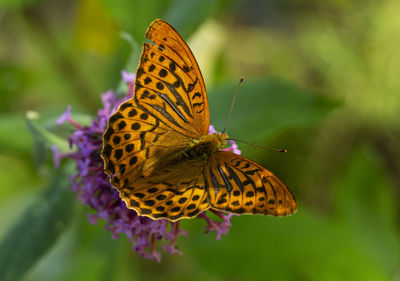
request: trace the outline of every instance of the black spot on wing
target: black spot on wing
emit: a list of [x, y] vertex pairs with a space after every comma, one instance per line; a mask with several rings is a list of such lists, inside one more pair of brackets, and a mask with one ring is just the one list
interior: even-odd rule
[[192, 100], [196, 98], [201, 98], [201, 94], [198, 92], [197, 92], [192, 96]]

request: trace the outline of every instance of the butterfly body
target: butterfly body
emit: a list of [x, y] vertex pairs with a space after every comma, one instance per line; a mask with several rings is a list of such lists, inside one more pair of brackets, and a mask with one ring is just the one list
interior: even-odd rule
[[276, 176], [260, 165], [239, 155], [221, 150], [228, 139], [228, 134], [208, 134], [209, 126], [209, 112], [207, 95], [201, 72], [191, 51], [177, 31], [165, 21], [155, 20], [148, 29], [146, 36], [153, 43], [144, 43], [139, 66], [137, 70], [133, 97], [120, 105], [117, 111], [110, 118], [103, 139], [102, 157], [105, 165], [105, 172], [110, 175], [110, 182], [119, 191], [121, 199], [126, 203], [127, 207], [134, 210], [140, 215], [156, 219], [164, 218], [173, 221], [193, 217], [210, 208], [220, 211], [242, 214], [265, 214], [278, 216], [293, 214], [297, 209], [297, 204], [292, 194]]
[[213, 133], [213, 134], [201, 136], [199, 139], [194, 139], [189, 145], [189, 147], [184, 150], [183, 155], [188, 159], [192, 159], [201, 158], [208, 159], [209, 156], [217, 151], [222, 149], [225, 145], [227, 138], [228, 140], [228, 135], [224, 133], [222, 134], [217, 133]]

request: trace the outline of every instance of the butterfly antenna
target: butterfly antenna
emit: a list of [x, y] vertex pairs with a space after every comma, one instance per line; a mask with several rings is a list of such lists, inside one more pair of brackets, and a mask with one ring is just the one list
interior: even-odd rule
[[225, 133], [225, 131], [228, 125], [233, 109], [236, 99], [238, 92], [240, 86], [244, 80], [244, 79], [242, 76], [238, 84], [235, 95], [234, 95], [230, 109], [226, 123], [224, 128], [222, 132], [223, 133]]
[[228, 140], [232, 140], [237, 142], [241, 142], [252, 146], [266, 150], [278, 152], [285, 152], [286, 154], [287, 150], [285, 149], [277, 149], [269, 148], [259, 145], [250, 143], [246, 141], [238, 139], [231, 139], [231, 138]]

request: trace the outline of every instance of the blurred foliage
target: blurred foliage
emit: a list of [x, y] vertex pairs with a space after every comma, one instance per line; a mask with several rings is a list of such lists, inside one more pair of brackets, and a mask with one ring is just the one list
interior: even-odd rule
[[0, 244], [0, 270], [3, 280], [19, 280], [26, 270], [30, 268], [48, 249], [65, 229], [73, 214], [72, 210], [76, 200], [69, 189], [69, 181], [67, 175], [58, 173], [47, 188], [44, 194], [36, 199], [36, 202], [30, 206], [22, 216], [22, 219], [11, 230], [4, 239], [2, 244]]
[[[119, 1], [101, 0], [64, 1], [1, 0], [0, 7], [0, 215], [2, 223], [0, 230], [0, 274], [3, 280], [317, 280], [400, 280], [399, 196], [400, 192], [400, 79], [400, 55], [397, 48], [400, 43], [400, 3], [395, 0], [372, 1], [316, 0], [263, 1], [249, 0], [191, 1], [179, 0]], [[184, 255], [164, 256], [161, 264], [144, 260], [131, 250], [125, 238], [115, 240], [100, 226], [90, 226], [85, 215], [89, 210], [75, 203], [65, 175], [71, 168], [66, 164], [56, 173], [51, 166], [49, 146], [54, 143], [67, 147], [65, 141], [55, 136], [67, 136], [68, 128], [55, 128], [54, 120], [70, 103], [75, 118], [86, 122], [100, 105], [99, 94], [113, 88], [123, 93], [120, 76], [121, 70], [135, 71], [146, 27], [155, 18], [167, 19], [179, 31], [193, 49], [204, 75], [209, 94], [211, 118], [217, 129], [222, 130], [237, 83], [241, 75], [245, 77], [227, 130], [231, 137], [267, 146], [288, 149], [289, 153], [281, 154], [264, 152], [240, 143], [244, 154], [276, 172], [294, 192], [299, 202], [299, 213], [287, 218], [252, 216], [235, 217], [229, 234], [216, 241], [213, 234], [204, 235], [203, 224], [196, 219], [182, 222], [182, 228], [189, 230], [189, 238], [180, 238], [177, 243]]]

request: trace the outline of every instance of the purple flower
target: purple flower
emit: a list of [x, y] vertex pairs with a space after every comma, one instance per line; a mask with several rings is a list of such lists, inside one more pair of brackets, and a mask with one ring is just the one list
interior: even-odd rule
[[213, 125], [209, 125], [209, 134], [212, 134], [217, 132]]
[[73, 108], [69, 105], [68, 107], [67, 105], [67, 110], [56, 120], [56, 124], [60, 125], [71, 119], [71, 110]]
[[229, 140], [229, 141], [231, 145], [231, 146], [223, 150], [230, 151], [231, 151], [236, 154], [241, 154], [241, 150], [238, 149], [238, 145], [232, 140]]
[[[182, 254], [176, 249], [175, 242], [178, 236], [187, 236], [187, 232], [179, 228], [179, 222], [171, 222], [165, 219], [153, 220], [147, 217], [141, 217], [133, 210], [127, 208], [124, 202], [120, 199], [118, 191], [111, 186], [108, 176], [104, 173], [102, 160], [100, 154], [102, 143], [102, 136], [107, 126], [107, 120], [123, 101], [132, 96], [135, 75], [122, 71], [123, 80], [129, 84], [129, 91], [126, 98], [118, 100], [111, 90], [101, 96], [103, 108], [99, 109], [97, 114], [90, 126], [82, 126], [71, 118], [71, 107], [67, 106], [67, 111], [57, 120], [57, 124], [68, 122], [73, 125], [76, 129], [69, 139], [70, 144], [76, 148], [75, 152], [67, 154], [59, 153], [57, 147], [53, 146], [54, 164], [57, 168], [63, 158], [72, 158], [76, 161], [77, 174], [71, 176], [72, 189], [82, 203], [92, 208], [92, 212], [88, 216], [89, 222], [95, 224], [99, 219], [106, 221], [105, 228], [112, 233], [112, 238], [117, 238], [121, 235], [126, 235], [132, 245], [132, 249], [142, 256], [149, 259], [159, 261], [161, 260], [161, 254], [157, 249], [157, 241], [167, 241], [168, 245], [163, 245], [161, 249], [170, 254]], [[197, 216], [207, 221], [206, 232], [215, 231], [218, 240], [229, 231], [231, 214], [211, 210], [220, 220], [213, 220], [204, 212]], [[231, 146], [225, 149], [240, 153], [235, 143], [230, 141]], [[216, 132], [211, 124], [210, 133]]]
[[122, 78], [124, 82], [129, 83], [133, 83], [135, 79], [135, 74], [133, 73], [128, 73], [128, 72], [124, 70], [122, 71], [121, 72]]
[[209, 210], [218, 216], [223, 220], [221, 221], [214, 221], [209, 218], [204, 212], [199, 215], [200, 216], [204, 218], [207, 222], [208, 224], [206, 227], [206, 233], [213, 230], [217, 232], [217, 236], [216, 239], [219, 240], [221, 239], [221, 235], [223, 234], [227, 234], [231, 225], [230, 220], [233, 215], [232, 213], [224, 214], [220, 212], [213, 210]]

